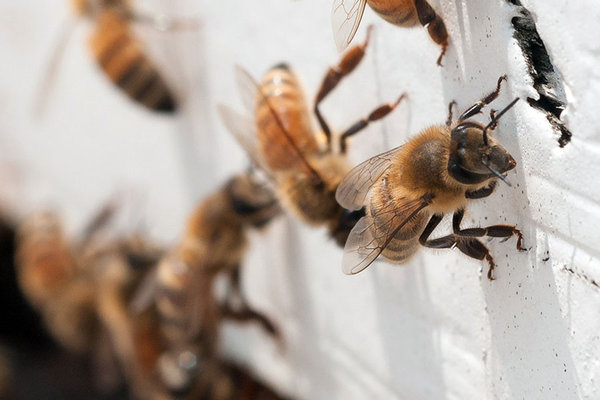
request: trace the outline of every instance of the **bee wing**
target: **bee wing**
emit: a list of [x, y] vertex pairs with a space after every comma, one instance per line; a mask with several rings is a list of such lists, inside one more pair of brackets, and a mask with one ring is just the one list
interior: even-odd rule
[[351, 42], [359, 26], [367, 1], [368, 0], [334, 0], [331, 17], [334, 39], [337, 48], [339, 52], [345, 50]]
[[274, 184], [275, 180], [260, 153], [258, 147], [255, 122], [253, 118], [240, 114], [226, 105], [218, 104], [217, 110], [220, 117], [224, 124], [240, 145], [244, 149], [254, 165], [258, 166], [267, 176], [270, 181]]
[[257, 102], [258, 93], [260, 92], [259, 85], [247, 70], [237, 64], [234, 69], [236, 83], [238, 88], [239, 95], [240, 95], [246, 112], [250, 115], [255, 115]]
[[78, 23], [78, 19], [71, 19], [64, 23], [57, 41], [54, 45], [49, 62], [44, 73], [43, 72], [44, 77], [35, 96], [34, 111], [35, 115], [40, 118], [44, 115], [46, 107], [48, 103], [48, 98], [53, 89], [53, 88], [65, 50], [69, 40], [73, 35], [73, 31]]
[[344, 178], [336, 190], [336, 201], [343, 207], [350, 210], [357, 210], [363, 207], [367, 195], [371, 187], [378, 182], [392, 164], [395, 154], [402, 146], [400, 146], [389, 151], [375, 156], [363, 162], [351, 170]]
[[[281, 118], [277, 111], [272, 107], [268, 97], [264, 94], [259, 85], [246, 70], [236, 65], [235, 71], [238, 87], [247, 110], [252, 114], [249, 115], [255, 115], [255, 109], [257, 101], [266, 104], [273, 120], [278, 127], [282, 137], [287, 141], [291, 148], [288, 154], [289, 157], [294, 157], [304, 166], [305, 172], [312, 176], [318, 181], [324, 181], [319, 174], [308, 161], [282, 122]], [[253, 131], [252, 142], [257, 154], [261, 154], [258, 150], [258, 141], [256, 133], [256, 123], [253, 119]], [[267, 165], [263, 160], [261, 167]], [[267, 173], [270, 169], [263, 168]]]
[[342, 266], [343, 273], [351, 275], [359, 273], [366, 268], [379, 256], [402, 227], [412, 218], [416, 215], [431, 202], [431, 197], [426, 195], [421, 198], [404, 203], [401, 207], [397, 207], [393, 204], [389, 203], [377, 212], [375, 216], [378, 220], [386, 220], [382, 225], [375, 226], [372, 218], [362, 217], [352, 230], [345, 245]]

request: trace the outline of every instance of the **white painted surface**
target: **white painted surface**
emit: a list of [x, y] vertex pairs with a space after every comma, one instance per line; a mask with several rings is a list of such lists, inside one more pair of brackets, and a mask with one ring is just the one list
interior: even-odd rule
[[[361, 274], [349, 278], [341, 273], [341, 252], [321, 229], [312, 229], [291, 218], [279, 219], [262, 234], [254, 234], [243, 280], [251, 301], [280, 324], [286, 339], [285, 350], [275, 348], [257, 329], [228, 326], [224, 333], [227, 353], [252, 365], [260, 375], [291, 395], [307, 399], [545, 399], [600, 398], [600, 289], [589, 281], [600, 282], [600, 188], [599, 100], [597, 23], [600, 11], [593, 0], [573, 2], [529, 0], [524, 3], [535, 16], [538, 29], [564, 81], [569, 105], [564, 115], [574, 140], [562, 150], [544, 116], [521, 101], [501, 122], [496, 134], [517, 160], [518, 166], [509, 176], [514, 187], [500, 186], [491, 198], [472, 202], [463, 225], [516, 224], [522, 229], [529, 252], [517, 255], [513, 240], [488, 242], [498, 264], [495, 282], [485, 280], [486, 265], [468, 259], [457, 251], [425, 251], [403, 268], [378, 262]], [[337, 61], [329, 23], [330, 1], [242, 0], [217, 2], [182, 0], [175, 5], [157, 0], [140, 4], [145, 9], [199, 15], [204, 25], [198, 33], [165, 35], [142, 29], [160, 60], [170, 67], [172, 79], [186, 98], [184, 112], [175, 118], [156, 116], [133, 104], [106, 82], [84, 48], [89, 25], [80, 24], [67, 46], [44, 118], [34, 120], [32, 105], [60, 26], [68, 17], [68, 9], [44, 2], [0, 1], [0, 98], [0, 158], [14, 167], [0, 191], [8, 206], [22, 214], [47, 204], [58, 206], [74, 231], [112, 193], [125, 188], [138, 203], [131, 218], [142, 219], [150, 234], [168, 243], [175, 241], [194, 203], [247, 164], [244, 156], [213, 111], [218, 102], [241, 108], [232, 74], [233, 64], [241, 64], [257, 77], [278, 61], [287, 61], [304, 81], [308, 99], [312, 98], [327, 67]], [[367, 23], [375, 23], [374, 39], [362, 64], [322, 106], [332, 127], [342, 130], [375, 107], [406, 92], [410, 98], [382, 123], [375, 124], [352, 141], [351, 158], [353, 165], [374, 154], [400, 144], [426, 126], [445, 121], [448, 101], [455, 99], [462, 110], [492, 89], [498, 76], [507, 73], [510, 81], [493, 107], [499, 108], [515, 97], [535, 97], [520, 49], [514, 43], [510, 21], [515, 9], [503, 1], [431, 1], [443, 15], [452, 39], [442, 69], [434, 65], [439, 50], [423, 29], [403, 30], [385, 23], [367, 9], [356, 39], [363, 40]], [[436, 232], [449, 230], [447, 221]]]

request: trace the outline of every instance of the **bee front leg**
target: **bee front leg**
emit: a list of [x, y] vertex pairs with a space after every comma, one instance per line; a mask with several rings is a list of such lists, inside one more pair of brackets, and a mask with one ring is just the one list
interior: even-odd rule
[[496, 90], [489, 94], [485, 97], [467, 109], [459, 118], [459, 122], [469, 118], [480, 113], [482, 108], [489, 104], [499, 96], [501, 86], [501, 82], [507, 80], [507, 76], [505, 74], [499, 78], [497, 82], [497, 86]]
[[476, 190], [473, 191], [469, 191], [465, 192], [465, 197], [469, 199], [478, 199], [488, 197], [494, 190], [496, 186], [496, 181], [492, 181], [489, 186]]

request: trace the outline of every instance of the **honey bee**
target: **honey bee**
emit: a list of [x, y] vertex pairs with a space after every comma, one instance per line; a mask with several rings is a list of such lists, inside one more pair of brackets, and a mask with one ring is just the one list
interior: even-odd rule
[[162, 250], [138, 238], [127, 240], [120, 240], [90, 251], [87, 260], [88, 268], [95, 270], [97, 290], [97, 314], [102, 327], [107, 333], [110, 346], [124, 376], [136, 398], [149, 398], [158, 388], [155, 382], [155, 370], [160, 354], [165, 350], [159, 330], [158, 315], [155, 308], [150, 307], [140, 311], [132, 309], [131, 302], [146, 275], [150, 273], [162, 255]]
[[133, 100], [154, 111], [170, 113], [174, 112], [176, 108], [176, 102], [172, 92], [156, 67], [145, 53], [143, 47], [129, 27], [130, 21], [137, 18], [127, 0], [74, 0], [75, 9], [78, 14], [93, 19], [95, 24], [95, 29], [90, 38], [90, 48], [97, 63], [111, 81], [119, 87]]
[[[446, 125], [434, 126], [426, 129], [403, 145], [366, 161], [356, 167], [343, 179], [336, 193], [336, 199], [343, 206], [349, 209], [366, 208], [366, 215], [354, 227], [344, 248], [343, 271], [347, 274], [355, 274], [366, 268], [380, 255], [390, 262], [399, 264], [407, 262], [417, 251], [420, 245], [432, 248], [457, 248], [467, 256], [480, 260], [486, 259], [489, 265], [488, 279], [493, 280], [494, 261], [487, 247], [477, 237], [506, 237], [517, 236], [517, 250], [522, 250], [523, 235], [515, 226], [499, 225], [464, 229], [460, 226], [468, 200], [486, 197], [493, 192], [498, 178], [508, 183], [504, 174], [515, 167], [516, 163], [512, 157], [491, 134], [496, 127], [500, 117], [516, 104], [518, 97], [498, 113], [491, 112], [491, 122], [485, 126], [470, 119], [499, 96], [501, 83], [507, 76], [503, 76], [498, 79], [496, 90], [471, 106], [453, 124], [452, 119], [452, 102], [449, 107], [449, 114]], [[436, 239], [428, 238], [442, 219], [443, 215], [453, 211], [453, 233]]]
[[108, 240], [100, 234], [99, 230], [106, 226], [114, 211], [112, 203], [96, 215], [84, 230], [80, 241], [74, 243], [67, 240], [58, 217], [51, 212], [36, 214], [26, 220], [19, 228], [16, 262], [19, 283], [27, 298], [41, 314], [49, 331], [58, 342], [70, 351], [97, 356], [104, 335], [109, 339], [108, 351], [120, 364], [121, 375], [125, 377], [134, 392], [142, 399], [152, 385], [152, 376], [157, 359], [162, 350], [155, 309], [135, 314], [129, 310], [129, 301], [144, 276], [162, 255], [162, 251], [141, 238]]
[[[243, 174], [233, 178], [222, 188], [202, 201], [190, 217], [182, 241], [159, 264], [157, 275], [157, 292], [155, 300], [160, 317], [161, 330], [167, 349], [160, 361], [162, 379], [171, 391], [177, 393], [186, 392], [193, 385], [203, 385], [196, 380], [201, 364], [216, 357], [219, 325], [224, 318], [242, 321], [256, 321], [271, 335], [278, 336], [276, 326], [266, 317], [249, 306], [241, 292], [239, 283], [239, 270], [247, 244], [246, 234], [249, 227], [262, 227], [279, 213], [279, 207], [271, 191], [249, 174]], [[223, 305], [218, 303], [213, 288], [214, 281], [219, 274], [229, 274], [232, 291]], [[232, 294], [236, 296], [237, 305], [231, 304]]]
[[344, 77], [353, 71], [363, 57], [368, 44], [371, 28], [363, 45], [353, 47], [341, 60], [337, 66], [329, 69], [316, 96], [314, 110], [322, 131], [317, 134], [312, 129], [305, 99], [297, 79], [291, 69], [285, 64], [275, 65], [258, 85], [248, 73], [238, 67], [236, 71], [238, 82], [248, 110], [254, 113], [255, 118], [244, 117], [226, 106], [220, 105], [219, 112], [224, 123], [242, 146], [262, 169], [271, 177], [277, 189], [278, 197], [284, 207], [311, 225], [327, 225], [331, 235], [342, 247], [352, 227], [363, 214], [361, 210], [349, 212], [341, 207], [335, 200], [335, 192], [339, 183], [350, 168], [345, 158], [348, 138], [362, 130], [371, 122], [381, 119], [393, 110], [404, 98], [404, 93], [396, 102], [380, 106], [339, 135], [338, 152], [332, 150], [332, 133], [319, 109], [320, 103], [338, 84]]
[[441, 61], [446, 51], [448, 43], [448, 34], [444, 22], [426, 0], [334, 0], [332, 12], [332, 24], [335, 42], [339, 51], [344, 50], [351, 42], [359, 26], [365, 8], [367, 4], [382, 18], [388, 22], [401, 27], [413, 27], [418, 23], [427, 28], [431, 39], [442, 47], [442, 51], [436, 62], [441, 66]]
[[95, 315], [95, 288], [91, 277], [81, 273], [73, 249], [64, 234], [59, 220], [55, 214], [44, 212], [29, 217], [19, 228], [17, 238], [16, 264], [18, 281], [22, 291], [28, 300], [41, 314], [46, 325], [53, 336], [66, 348], [78, 352], [88, 351], [94, 340], [98, 325]]
[[[91, 20], [94, 25], [94, 30], [89, 40], [89, 47], [96, 62], [109, 79], [116, 85], [131, 99], [152, 111], [172, 114], [177, 108], [177, 102], [173, 92], [160, 72], [145, 51], [142, 45], [130, 27], [131, 22], [148, 24], [161, 31], [172, 30], [198, 30], [199, 23], [194, 18], [173, 18], [161, 15], [155, 17], [134, 11], [129, 0], [70, 0], [72, 7], [77, 16]], [[65, 26], [51, 59], [46, 78], [41, 85], [36, 104], [37, 114], [43, 112], [57, 66], [64, 50], [66, 42], [75, 24], [71, 23]]]

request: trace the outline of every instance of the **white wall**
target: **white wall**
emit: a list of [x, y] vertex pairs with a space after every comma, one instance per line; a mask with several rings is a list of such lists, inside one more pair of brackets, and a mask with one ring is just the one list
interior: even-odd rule
[[[374, 39], [362, 64], [324, 104], [323, 109], [333, 128], [343, 129], [376, 106], [406, 92], [410, 98], [391, 115], [354, 138], [350, 155], [353, 164], [401, 143], [425, 127], [445, 120], [448, 101], [455, 99], [462, 110], [493, 88], [499, 75], [509, 74], [509, 82], [494, 107], [499, 108], [517, 96], [524, 99], [502, 119], [496, 135], [519, 163], [509, 177], [514, 186], [501, 185], [491, 198], [472, 202], [463, 226], [499, 223], [517, 224], [524, 234], [528, 253], [517, 254], [514, 240], [488, 242], [498, 265], [493, 283], [484, 278], [488, 265], [468, 259], [457, 251], [424, 251], [406, 266], [394, 267], [380, 261], [352, 278], [341, 274], [341, 252], [321, 229], [311, 229], [292, 218], [279, 219], [262, 234], [254, 234], [243, 279], [251, 301], [277, 321], [285, 334], [285, 349], [276, 348], [255, 328], [226, 327], [225, 344], [229, 354], [252, 365], [260, 375], [287, 393], [306, 399], [361, 399], [600, 398], [600, 250], [599, 121], [600, 78], [597, 66], [600, 49], [597, 28], [600, 11], [594, 1], [523, 0], [536, 22], [566, 94], [568, 106], [562, 117], [574, 136], [563, 149], [543, 113], [527, 105], [526, 97], [537, 97], [521, 51], [513, 39], [510, 19], [518, 10], [504, 1], [432, 0], [443, 16], [452, 39], [442, 69], [434, 65], [439, 50], [423, 29], [405, 30], [386, 24], [368, 8], [356, 39], [363, 40], [367, 23], [375, 23]], [[8, 174], [0, 190], [8, 206], [22, 214], [47, 203], [59, 207], [74, 230], [111, 194], [126, 187], [130, 197], [142, 202], [131, 214], [134, 221], [142, 220], [152, 236], [173, 243], [195, 201], [246, 165], [246, 158], [213, 112], [218, 102], [241, 108], [232, 73], [233, 64], [240, 64], [257, 77], [276, 62], [287, 60], [304, 82], [308, 99], [312, 98], [327, 67], [337, 61], [329, 20], [331, 1], [235, 0], [217, 2], [179, 0], [175, 12], [197, 14], [204, 25], [198, 33], [168, 35], [141, 29], [186, 99], [185, 112], [175, 118], [155, 116], [138, 107], [114, 90], [93, 64], [84, 45], [89, 25], [80, 24], [67, 46], [44, 118], [33, 120], [32, 105], [60, 26], [68, 17], [68, 9], [34, 1], [0, 2], [0, 105], [0, 153]], [[142, 2], [146, 10], [171, 10], [169, 2]], [[449, 230], [447, 220], [436, 232]]]

